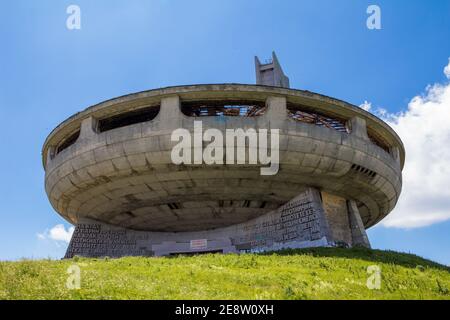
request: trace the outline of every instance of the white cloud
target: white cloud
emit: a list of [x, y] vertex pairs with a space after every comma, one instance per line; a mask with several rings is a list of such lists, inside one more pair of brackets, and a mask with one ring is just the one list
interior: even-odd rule
[[449, 80], [450, 80], [450, 59], [449, 57], [449, 61], [448, 65], [444, 68], [444, 73]]
[[371, 102], [365, 101], [364, 102], [364, 103], [358, 106], [362, 109], [366, 111], [370, 112], [375, 115], [386, 120], [386, 118], [390, 118], [391, 116], [386, 109], [378, 107], [375, 110], [373, 107]]
[[66, 231], [66, 229], [63, 224], [59, 224], [48, 230], [48, 229], [43, 233], [38, 233], [37, 235], [38, 239], [43, 240], [49, 239], [54, 241], [59, 242], [69, 243], [72, 237], [74, 231], [74, 227], [69, 227]]
[[[406, 161], [403, 173], [403, 190], [398, 205], [394, 210], [381, 224], [387, 227], [410, 228], [424, 227], [450, 219], [450, 83], [428, 86], [424, 95], [414, 97], [410, 102], [406, 111], [398, 114], [385, 114], [384, 118], [402, 138], [406, 151]], [[445, 70], [450, 79], [450, 60]]]
[[370, 102], [366, 101], [364, 103], [359, 106], [361, 108], [366, 111], [370, 111], [372, 108], [372, 104]]

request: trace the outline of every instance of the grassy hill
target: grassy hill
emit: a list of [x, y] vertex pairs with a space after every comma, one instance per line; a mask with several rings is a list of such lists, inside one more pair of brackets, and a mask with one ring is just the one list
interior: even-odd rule
[[[60, 261], [43, 260], [39, 261], [0, 262], [0, 299], [450, 299], [450, 268], [438, 264], [413, 255], [382, 251], [362, 249], [319, 248], [321, 249], [291, 250], [273, 254], [247, 255], [206, 255], [185, 257], [159, 258], [88, 259], [82, 258]], [[81, 287], [78, 291], [66, 289], [67, 269], [74, 264], [78, 265], [81, 271]], [[369, 275], [366, 269], [374, 264], [381, 269], [381, 290], [369, 290], [366, 285]]]

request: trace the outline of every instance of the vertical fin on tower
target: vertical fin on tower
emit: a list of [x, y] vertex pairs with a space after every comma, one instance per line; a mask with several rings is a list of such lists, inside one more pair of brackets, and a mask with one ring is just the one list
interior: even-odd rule
[[256, 85], [260, 85], [273, 86], [277, 87], [290, 88], [289, 79], [284, 73], [276, 55], [274, 51], [272, 54], [272, 59], [262, 64], [257, 56], [255, 56]]

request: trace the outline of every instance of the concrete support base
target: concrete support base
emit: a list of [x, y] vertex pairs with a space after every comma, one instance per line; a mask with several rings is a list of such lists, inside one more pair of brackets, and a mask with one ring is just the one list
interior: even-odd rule
[[65, 257], [70, 259], [74, 256], [95, 257], [152, 256], [164, 256], [176, 254], [194, 254], [212, 252], [232, 253], [273, 251], [290, 248], [304, 248], [342, 245], [346, 246], [361, 245], [369, 247], [370, 245], [355, 202], [321, 192], [313, 188], [309, 188], [280, 208], [258, 218], [236, 225], [218, 229], [203, 231], [174, 233], [137, 231], [120, 228], [90, 220], [80, 221], [76, 228]]

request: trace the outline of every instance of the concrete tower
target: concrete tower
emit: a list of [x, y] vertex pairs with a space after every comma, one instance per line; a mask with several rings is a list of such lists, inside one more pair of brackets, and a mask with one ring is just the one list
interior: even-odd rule
[[261, 85], [272, 86], [277, 87], [290, 88], [289, 79], [284, 73], [276, 55], [275, 52], [272, 52], [272, 59], [267, 63], [262, 64], [257, 56], [255, 56], [256, 83], [257, 85]]

